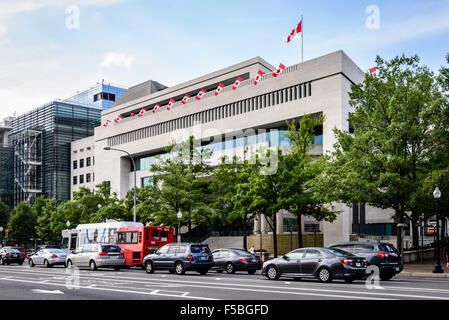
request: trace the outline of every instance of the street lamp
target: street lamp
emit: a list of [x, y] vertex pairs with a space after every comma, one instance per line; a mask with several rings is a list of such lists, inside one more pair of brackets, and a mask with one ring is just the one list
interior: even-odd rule
[[180, 232], [181, 222], [182, 214], [180, 210], [179, 210], [177, 214], [178, 222], [178, 227], [177, 242], [180, 243], [181, 243], [181, 236]]
[[436, 219], [436, 241], [437, 259], [436, 263], [432, 272], [435, 273], [442, 273], [444, 272], [441, 266], [440, 261], [440, 249], [439, 228], [439, 221], [438, 204], [438, 200], [441, 196], [441, 192], [437, 186], [434, 191], [433, 195], [435, 199]]
[[117, 151], [126, 153], [130, 158], [132, 162], [134, 171], [134, 194], [133, 198], [134, 202], [134, 216], [133, 221], [136, 222], [136, 168], [134, 159], [130, 153], [124, 150], [112, 148], [109, 146], [105, 146], [103, 149], [107, 151], [114, 150], [112, 151]]
[[70, 226], [70, 221], [67, 221], [66, 224], [68, 230]]
[[4, 230], [2, 226], [0, 226], [0, 245], [3, 246], [3, 230]]

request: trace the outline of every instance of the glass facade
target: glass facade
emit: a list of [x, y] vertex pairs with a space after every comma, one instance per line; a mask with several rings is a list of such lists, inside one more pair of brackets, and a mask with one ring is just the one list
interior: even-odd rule
[[71, 173], [71, 142], [93, 135], [95, 127], [100, 125], [101, 119], [101, 109], [70, 104], [65, 102], [59, 102], [55, 101], [14, 119], [10, 139], [10, 144], [14, 149], [14, 176], [15, 180], [14, 187], [14, 203], [17, 204], [22, 201], [27, 201], [32, 203], [37, 196], [44, 195], [49, 198], [53, 198], [60, 202], [70, 200], [70, 187], [72, 180]]
[[13, 163], [14, 159], [14, 152], [13, 148], [7, 145], [0, 144], [0, 200], [1, 200], [10, 207], [13, 207], [14, 203], [14, 167]]
[[[237, 138], [201, 146], [201, 150], [206, 149], [211, 152], [219, 152], [234, 149], [241, 147], [250, 147], [250, 146], [262, 143], [269, 143], [269, 147], [275, 147], [290, 146], [290, 143], [286, 136], [287, 131], [285, 128], [280, 130], [270, 130], [249, 136]], [[135, 159], [137, 171], [150, 170], [152, 165], [159, 161], [158, 157], [163, 160], [169, 155], [165, 154], [155, 154], [153, 155], [139, 157]], [[323, 143], [322, 126], [316, 129], [316, 134], [313, 144], [316, 145], [322, 145]]]
[[126, 88], [119, 87], [107, 84], [98, 84], [98, 85], [77, 94], [63, 101], [65, 102], [78, 105], [91, 106], [103, 110], [105, 110], [112, 106], [126, 91]]

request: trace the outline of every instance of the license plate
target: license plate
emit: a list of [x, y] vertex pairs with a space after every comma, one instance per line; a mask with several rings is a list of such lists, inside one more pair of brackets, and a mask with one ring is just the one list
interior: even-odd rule
[[252, 259], [252, 262], [256, 262], [256, 259]]
[[394, 269], [398, 272], [401, 270], [399, 269], [401, 268], [397, 267]]
[[204, 261], [208, 260], [208, 257], [200, 257], [200, 260]]
[[356, 263], [356, 266], [359, 267], [362, 265], [360, 263]]

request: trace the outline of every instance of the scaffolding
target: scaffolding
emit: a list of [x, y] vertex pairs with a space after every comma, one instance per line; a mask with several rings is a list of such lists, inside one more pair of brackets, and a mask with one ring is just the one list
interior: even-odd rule
[[11, 135], [10, 137], [10, 143], [14, 150], [14, 204], [16, 205], [21, 202], [25, 201], [31, 204], [35, 202], [36, 198], [43, 194], [43, 189], [42, 151], [42, 131], [27, 129]]

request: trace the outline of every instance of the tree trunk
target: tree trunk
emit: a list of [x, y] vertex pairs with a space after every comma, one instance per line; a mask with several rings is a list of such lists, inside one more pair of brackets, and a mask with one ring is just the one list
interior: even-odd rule
[[419, 248], [419, 232], [418, 219], [416, 218], [412, 215], [412, 220], [411, 218], [412, 226], [412, 234], [413, 232], [412, 239], [412, 246], [415, 248]]
[[192, 241], [191, 238], [192, 225], [192, 221], [190, 217], [189, 219], [188, 226], [189, 233], [188, 237], [188, 241], [190, 242]]
[[[403, 259], [403, 248], [402, 229], [404, 228], [400, 227], [397, 227], [396, 231], [397, 235], [397, 249]], [[403, 216], [401, 211], [397, 209], [396, 214], [397, 219], [396, 217], [397, 224], [402, 224], [403, 222]]]
[[274, 258], [277, 258], [277, 252], [278, 254], [277, 247], [277, 213], [276, 211], [273, 215], [273, 244], [274, 254]]
[[303, 246], [302, 232], [302, 228], [301, 217], [303, 217], [299, 214], [297, 214], [297, 221], [298, 239], [298, 248], [302, 248]]
[[244, 251], [247, 251], [247, 223], [246, 219], [243, 219], [243, 247]]

